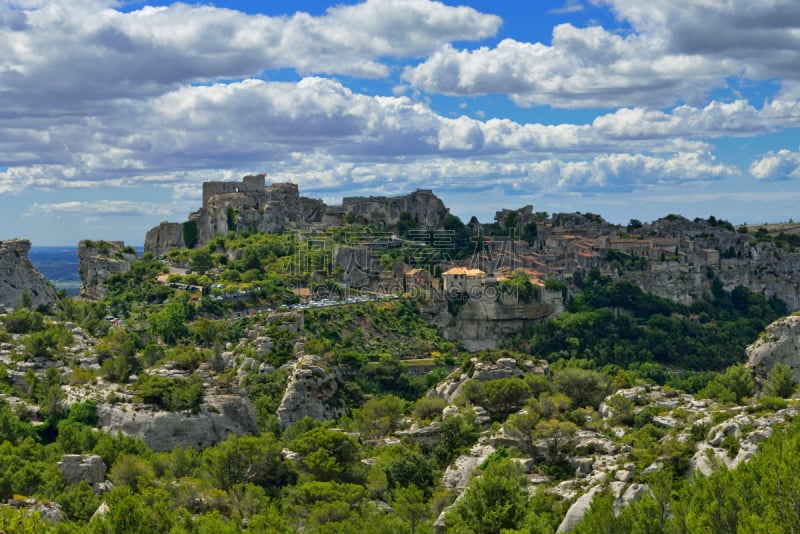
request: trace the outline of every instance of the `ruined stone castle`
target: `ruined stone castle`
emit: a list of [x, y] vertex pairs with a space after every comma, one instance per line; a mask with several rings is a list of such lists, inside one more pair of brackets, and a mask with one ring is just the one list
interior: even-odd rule
[[264, 174], [244, 176], [241, 182], [207, 182], [203, 184], [203, 203], [200, 209], [190, 214], [188, 220], [182, 223], [164, 222], [148, 231], [145, 240], [145, 250], [160, 256], [175, 248], [191, 248], [204, 246], [217, 235], [225, 235], [230, 231], [261, 231], [274, 233], [289, 230], [311, 230], [344, 225], [346, 223], [396, 225], [402, 212], [408, 212], [418, 226], [439, 228], [449, 211], [431, 190], [418, 190], [404, 196], [392, 197], [345, 197], [341, 206], [328, 206], [321, 200], [300, 196], [297, 184], [277, 183], [267, 185]]

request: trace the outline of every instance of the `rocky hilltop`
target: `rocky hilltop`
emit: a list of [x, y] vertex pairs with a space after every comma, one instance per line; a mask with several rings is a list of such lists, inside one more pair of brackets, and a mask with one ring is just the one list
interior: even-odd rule
[[99, 241], [81, 240], [78, 245], [79, 273], [81, 281], [81, 296], [88, 299], [99, 300], [103, 298], [106, 292], [104, 283], [110, 274], [128, 272], [132, 260], [136, 259], [136, 254], [130, 249], [125, 247], [124, 242], [120, 241]]
[[585, 274], [590, 268], [597, 268], [605, 275], [634, 282], [647, 292], [687, 305], [712, 293], [712, 284], [718, 281], [727, 292], [741, 286], [768, 298], [774, 296], [784, 301], [790, 311], [800, 309], [800, 252], [794, 239], [788, 239], [782, 234], [774, 236], [758, 232], [750, 234], [745, 226], [735, 229], [730, 223], [713, 218], [689, 220], [678, 215], [669, 215], [648, 224], [637, 223], [624, 227], [611, 225], [595, 214], [553, 214], [549, 220], [537, 222], [536, 238], [530, 246], [517, 246], [516, 258], [520, 266], [536, 270], [546, 277], [572, 282], [578, 273]]
[[145, 250], [160, 256], [175, 248], [192, 248], [205, 245], [217, 235], [224, 235], [231, 231], [244, 231], [281, 232], [288, 229], [305, 230], [350, 224], [378, 224], [390, 226], [397, 224], [402, 213], [408, 212], [415, 223], [424, 227], [439, 228], [449, 212], [441, 200], [429, 190], [419, 190], [400, 197], [346, 197], [341, 206], [327, 206], [323, 201], [300, 196], [297, 185], [289, 183], [265, 184], [265, 174], [244, 176], [241, 182], [207, 182], [203, 184], [203, 203], [199, 210], [189, 215], [188, 221], [182, 223], [164, 222], [148, 231], [145, 240]]
[[31, 242], [26, 239], [14, 239], [10, 240], [0, 241], [0, 305], [11, 308], [16, 308], [25, 294], [30, 298], [30, 305], [34, 307], [51, 305], [58, 299], [54, 288], [35, 267], [28, 258], [28, 253], [31, 247]]
[[[482, 224], [474, 217], [458, 236], [449, 231], [443, 239], [451, 240], [474, 241], [476, 245], [473, 257], [447, 266], [477, 266], [488, 275], [523, 268], [538, 280], [553, 279], [565, 282], [575, 292], [581, 289], [576, 281], [591, 268], [599, 268], [604, 275], [633, 281], [645, 291], [687, 305], [712, 292], [712, 284], [719, 282], [727, 292], [740, 285], [767, 298], [774, 296], [783, 300], [791, 311], [800, 309], [800, 244], [797, 235], [773, 235], [760, 231], [750, 234], [746, 227], [734, 228], [728, 221], [719, 221], [714, 218], [689, 220], [679, 215], [670, 215], [646, 224], [634, 220], [626, 227], [609, 223], [597, 214], [535, 212], [532, 205], [516, 209], [502, 209], [496, 212], [494, 224]], [[233, 231], [283, 232], [287, 230], [313, 231], [350, 224], [370, 225], [395, 231], [404, 214], [408, 214], [404, 227], [442, 230], [449, 210], [431, 190], [420, 190], [398, 197], [345, 197], [339, 206], [328, 206], [321, 200], [302, 197], [296, 184], [286, 183], [265, 184], [265, 174], [245, 176], [240, 182], [207, 182], [203, 184], [203, 205], [182, 223], [163, 222], [146, 233], [145, 250], [161, 256], [174, 249], [202, 247], [218, 236]], [[340, 265], [355, 252], [339, 247], [333, 262]], [[370, 282], [363, 277], [343, 281], [352, 286], [361, 286]], [[364, 257], [376, 256], [372, 250], [365, 250]], [[461, 242], [458, 246], [468, 249], [470, 244]]]

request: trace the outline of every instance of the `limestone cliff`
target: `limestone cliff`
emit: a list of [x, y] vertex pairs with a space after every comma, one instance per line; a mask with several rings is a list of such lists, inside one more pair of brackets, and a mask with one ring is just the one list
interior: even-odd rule
[[28, 258], [28, 253], [31, 247], [31, 242], [26, 239], [13, 239], [0, 242], [0, 305], [10, 308], [17, 308], [24, 293], [30, 297], [31, 306], [35, 308], [41, 305], [48, 306], [54, 303], [58, 297], [52, 285], [35, 267]]
[[420, 226], [432, 228], [441, 228], [445, 217], [449, 214], [449, 209], [445, 207], [442, 201], [430, 190], [417, 190], [409, 194], [397, 197], [344, 197], [342, 206], [347, 214], [351, 215], [358, 224], [371, 224], [375, 223], [390, 226], [396, 225], [400, 218], [401, 213], [405, 212], [409, 213], [413, 221]]
[[431, 302], [422, 307], [423, 316], [431, 323], [438, 327], [446, 339], [460, 342], [469, 352], [497, 348], [503, 339], [521, 332], [524, 328], [553, 314], [555, 310], [552, 303], [538, 301], [529, 303], [519, 302], [506, 302], [501, 299], [483, 298], [470, 298], [458, 307], [455, 316], [448, 311], [446, 301]]
[[295, 364], [280, 405], [277, 411], [277, 415], [282, 427], [288, 426], [308, 416], [317, 419], [326, 420], [336, 418], [346, 413], [346, 407], [336, 400], [335, 395], [338, 390], [341, 378], [337, 367], [332, 366], [321, 357], [310, 355], [302, 355]]
[[183, 225], [180, 223], [162, 221], [159, 225], [151, 229], [146, 233], [144, 249], [155, 254], [157, 256], [161, 256], [174, 249], [185, 248], [183, 236]]
[[81, 280], [81, 296], [87, 299], [100, 300], [104, 297], [106, 292], [104, 283], [108, 276], [115, 273], [123, 273], [129, 271], [131, 262], [136, 258], [136, 254], [127, 249], [122, 241], [99, 241], [81, 240], [78, 245], [79, 273]]
[[115, 404], [104, 403], [98, 404], [99, 427], [110, 432], [120, 432], [141, 439], [151, 448], [159, 451], [172, 449], [178, 446], [190, 447], [201, 449], [223, 441], [231, 434], [238, 435], [257, 433], [255, 415], [251, 402], [245, 395], [217, 393], [205, 394], [199, 413], [173, 412], [157, 410], [145, 405]]
[[758, 384], [762, 384], [769, 372], [775, 364], [780, 363], [787, 366], [792, 370], [795, 382], [800, 382], [800, 316], [794, 315], [778, 320], [767, 326], [765, 333], [755, 342], [746, 348], [748, 359], [746, 365], [750, 370]]

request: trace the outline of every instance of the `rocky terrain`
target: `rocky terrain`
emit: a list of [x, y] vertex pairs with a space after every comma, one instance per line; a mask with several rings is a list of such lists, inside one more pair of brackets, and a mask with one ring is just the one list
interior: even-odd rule
[[104, 283], [110, 274], [127, 272], [130, 268], [130, 262], [136, 258], [137, 254], [124, 246], [124, 242], [118, 241], [113, 242], [81, 240], [78, 245], [79, 273], [81, 281], [81, 296], [93, 300], [101, 300], [105, 295], [105, 287]]
[[[526, 494], [561, 506], [559, 532], [569, 531], [582, 520], [596, 495], [613, 495], [615, 513], [650, 493], [657, 473], [706, 474], [748, 462], [772, 433], [796, 419], [799, 399], [789, 397], [800, 377], [800, 315], [774, 321], [746, 351], [749, 360], [731, 389], [752, 378], [746, 393], [723, 397], [710, 386], [727, 387], [716, 373], [693, 372], [683, 383], [669, 382], [666, 360], [621, 346], [641, 330], [651, 333], [667, 324], [706, 336], [725, 326], [749, 331], [748, 343], [768, 321], [787, 310], [766, 299], [780, 296], [792, 309], [800, 307], [800, 255], [790, 241], [732, 230], [729, 224], [671, 216], [638, 228], [617, 228], [590, 214], [557, 214], [546, 221], [530, 207], [498, 211], [494, 227], [528, 235], [528, 241], [515, 241], [505, 264], [493, 263], [495, 247], [505, 246], [514, 236], [491, 236], [472, 259], [488, 270], [467, 275], [467, 260], [447, 262], [457, 267], [441, 274], [441, 284], [460, 282], [462, 300], [443, 297], [436, 278], [411, 273], [410, 256], [386, 254], [388, 243], [366, 240], [354, 244], [330, 241], [332, 278], [310, 277], [305, 288], [290, 287], [283, 278], [258, 279], [261, 274], [279, 270], [281, 263], [244, 265], [244, 250], [217, 250], [227, 261], [207, 267], [209, 299], [187, 289], [193, 282], [159, 285], [159, 297], [142, 303], [123, 323], [107, 321], [104, 282], [111, 274], [128, 272], [136, 255], [121, 242], [80, 242], [79, 252], [83, 300], [45, 312], [56, 296], [27, 260], [28, 241], [0, 242], [0, 303], [12, 309], [27, 297], [28, 306], [9, 315], [0, 332], [2, 407], [52, 439], [76, 422], [69, 409], [89, 403], [97, 409], [94, 423], [81, 422], [91, 434], [137, 438], [152, 451], [218, 451], [262, 432], [246, 446], [272, 447], [272, 457], [302, 482], [314, 471], [325, 482], [344, 476], [388, 510], [395, 505], [389, 484], [373, 467], [387, 461], [380, 449], [394, 447], [432, 460], [449, 507], [438, 507], [435, 528], [447, 532], [460, 502], [490, 462], [509, 459], [524, 472]], [[250, 176], [239, 182], [204, 183], [203, 207], [184, 223], [164, 223], [148, 233], [148, 250], [160, 255], [178, 248], [182, 267], [195, 259], [190, 249], [236, 229], [278, 232], [288, 229], [311, 230], [349, 223], [391, 226], [410, 216], [414, 224], [436, 228], [449, 212], [429, 190], [401, 197], [348, 198], [335, 207], [302, 197], [294, 184], [264, 185], [264, 176]], [[603, 304], [602, 313], [570, 314], [588, 322], [633, 317], [618, 339], [593, 352], [578, 352], [589, 340], [541, 331], [513, 345], [508, 341], [565, 311], [564, 295], [591, 294], [588, 277], [632, 280], [645, 290], [687, 305], [715, 292], [706, 309], [636, 315], [623, 304]], [[96, 451], [59, 443], [60, 470], [65, 483], [104, 496], [121, 477], [100, 455], [62, 453]], [[61, 510], [37, 499], [17, 498], [9, 505], [60, 521]], [[358, 289], [358, 298], [317, 299], [310, 289], [327, 290]], [[770, 377], [775, 368], [791, 375], [788, 392], [775, 396]], [[523, 300], [497, 295], [500, 280], [531, 290]], [[716, 306], [754, 312], [740, 322], [708, 313]], [[530, 356], [550, 341], [566, 341], [563, 351], [543, 353], [553, 364]], [[313, 439], [338, 441], [345, 453], [315, 449]], [[726, 349], [725, 365], [741, 361], [743, 343]], [[186, 506], [194, 512], [214, 507], [206, 495]], [[281, 236], [258, 236], [276, 249], [286, 248]], [[233, 483], [215, 481], [236, 500]], [[404, 288], [389, 297], [375, 287]], [[706, 381], [693, 390], [685, 386], [695, 377]], [[721, 369], [701, 361], [691, 370]], [[272, 489], [296, 483], [289, 475]], [[392, 238], [392, 247], [402, 248], [404, 239]], [[162, 261], [151, 260], [150, 268], [163, 269]], [[697, 394], [655, 384], [669, 383]]]
[[[646, 411], [657, 413], [650, 422], [662, 432], [661, 443], [674, 443], [675, 450], [688, 449], [690, 458], [686, 474], [695, 469], [706, 476], [721, 465], [731, 469], [753, 456], [762, 442], [775, 430], [794, 420], [800, 407], [797, 403], [786, 409], [758, 413], [739, 406], [733, 407], [656, 386], [639, 386], [619, 390], [608, 396], [583, 428], [561, 438], [558, 453], [554, 456], [551, 439], [532, 439], [506, 424], [496, 431], [486, 426], [478, 441], [468, 453], [457, 458], [443, 475], [443, 487], [462, 492], [481, 464], [500, 448], [516, 451], [515, 459], [527, 474], [529, 492], [543, 491], [560, 497], [571, 504], [557, 532], [570, 531], [591, 506], [593, 496], [601, 490], [610, 489], [616, 500], [615, 508], [619, 509], [649, 491], [647, 476], [664, 469], [664, 464], [676, 461], [676, 457], [658, 457], [646, 465], [632, 454], [631, 439], [633, 424], [620, 422], [620, 415], [609, 406], [624, 398], [633, 418]], [[518, 376], [531, 370], [518, 368], [509, 361], [498, 360], [495, 364], [485, 365], [470, 379], [463, 375], [452, 376], [430, 393], [450, 399], [467, 380], [484, 380], [487, 376], [500, 377]], [[437, 439], [438, 422], [428, 427], [414, 428], [397, 435], [429, 442]], [[569, 465], [575, 474], [558, 480], [542, 473], [542, 467], [556, 460]], [[441, 513], [435, 525], [445, 532], [447, 509]], [[458, 414], [459, 407], [451, 405], [444, 409], [445, 415]], [[476, 412], [485, 413], [484, 409], [476, 407]]]
[[[567, 401], [547, 392], [556, 378], [546, 361], [498, 355], [474, 357], [428, 391], [428, 398], [440, 399], [442, 408], [424, 421], [406, 414], [393, 430], [380, 439], [349, 434], [377, 448], [403, 442], [419, 444], [422, 450], [432, 450], [442, 442], [452, 417], [472, 421], [478, 430], [476, 442], [451, 461], [440, 479], [443, 489], [462, 496], [487, 460], [497, 454], [509, 455], [525, 474], [529, 496], [543, 493], [564, 504], [567, 510], [557, 531], [568, 532], [580, 521], [600, 491], [611, 491], [617, 511], [649, 493], [651, 476], [668, 467], [689, 474], [694, 470], [707, 475], [722, 466], [732, 468], [751, 458], [770, 435], [796, 418], [799, 407], [796, 399], [779, 406], [760, 405], [754, 400], [735, 405], [698, 397], [670, 388], [643, 383], [611, 390], [598, 405], [573, 410]], [[154, 451], [169, 451], [179, 447], [202, 449], [215, 446], [231, 437], [258, 434], [256, 411], [245, 389], [253, 377], [287, 373], [288, 379], [274, 414], [281, 428], [288, 428], [307, 417], [317, 420], [334, 420], [351, 412], [340, 393], [346, 378], [330, 358], [305, 352], [304, 313], [300, 311], [254, 315], [238, 342], [230, 343], [215, 357], [193, 367], [163, 359], [139, 374], [179, 382], [196, 378], [202, 393], [194, 408], [170, 409], [147, 400], [135, 387], [138, 377], [112, 382], [98, 375], [88, 381], [79, 377], [100, 369], [103, 349], [93, 337], [74, 324], [64, 324], [73, 340], [51, 357], [22, 358], [27, 346], [17, 334], [0, 346], [0, 362], [5, 366], [8, 383], [26, 387], [32, 373], [43, 378], [54, 370], [60, 378], [63, 407], [90, 400], [97, 402], [97, 428], [112, 434], [120, 433], [140, 439]], [[761, 339], [748, 348], [750, 370], [759, 381], [778, 362], [796, 372], [800, 364], [800, 316], [789, 316], [770, 325]], [[542, 390], [523, 408], [498, 421], [496, 405], [469, 403], [475, 384], [489, 385], [514, 379]], [[106, 478], [107, 465], [96, 455], [64, 455], [59, 465], [67, 485], [85, 481], [98, 493], [106, 493], [113, 486]], [[60, 509], [42, 501], [17, 500], [12, 506], [36, 511], [53, 521], [60, 521]], [[292, 340], [291, 358], [279, 368], [265, 362], [276, 351], [283, 332]], [[33, 421], [42, 420], [41, 408], [6, 394], [3, 399], [19, 413], [26, 412]], [[535, 402], [538, 420], [550, 420], [552, 433], [524, 426], [531, 409]], [[434, 527], [448, 531], [448, 514], [459, 503], [458, 498], [440, 513]], [[285, 448], [280, 454], [289, 460], [298, 458], [298, 452]]]
[[30, 298], [30, 305], [34, 307], [51, 305], [56, 301], [57, 297], [55, 290], [50, 282], [45, 279], [33, 265], [27, 257], [32, 243], [26, 239], [14, 239], [10, 240], [0, 241], [0, 306], [11, 308], [16, 308], [25, 294]]

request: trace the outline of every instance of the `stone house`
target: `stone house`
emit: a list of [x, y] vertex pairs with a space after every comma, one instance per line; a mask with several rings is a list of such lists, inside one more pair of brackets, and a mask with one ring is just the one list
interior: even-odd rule
[[479, 269], [472, 269], [464, 267], [454, 267], [442, 273], [443, 285], [444, 291], [452, 291], [469, 292], [469, 291], [482, 288], [486, 276], [485, 272]]

